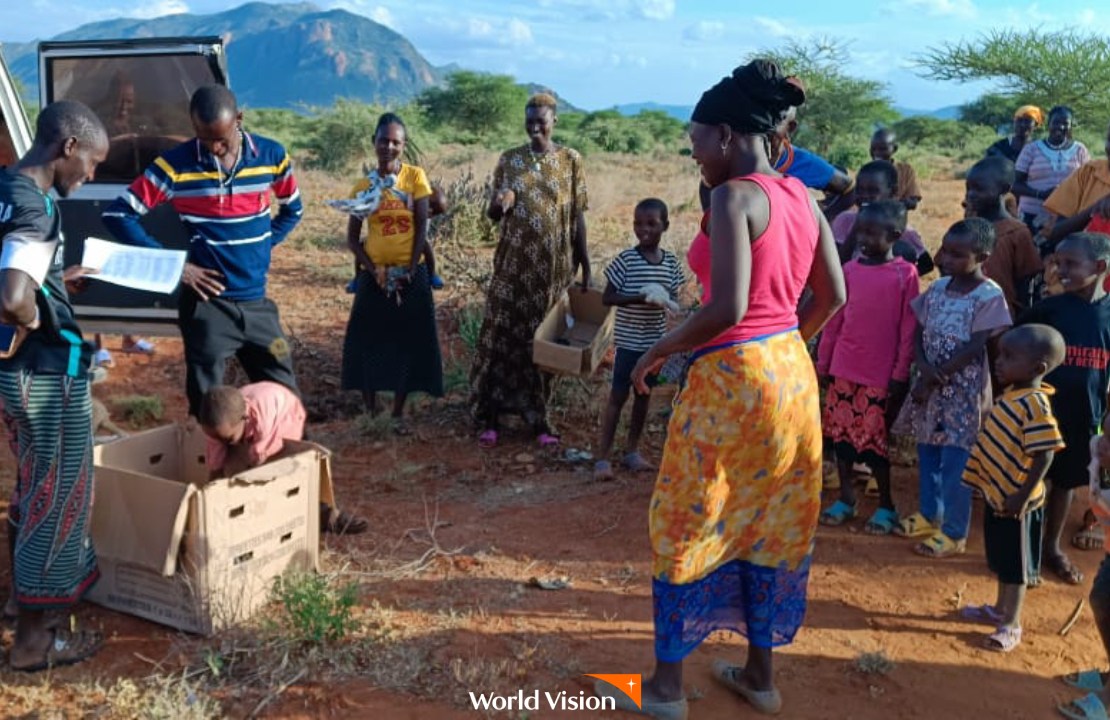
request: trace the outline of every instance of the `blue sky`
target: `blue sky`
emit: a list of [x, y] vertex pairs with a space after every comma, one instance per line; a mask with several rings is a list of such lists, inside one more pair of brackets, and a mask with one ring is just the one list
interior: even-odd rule
[[[997, 0], [810, 0], [786, 3], [725, 0], [340, 0], [314, 0], [322, 8], [340, 7], [377, 20], [406, 36], [434, 65], [456, 63], [465, 68], [511, 74], [521, 80], [549, 85], [573, 103], [591, 110], [641, 100], [687, 105], [749, 52], [780, 45], [790, 38], [834, 37], [850, 43], [848, 73], [884, 82], [895, 104], [919, 110], [966, 102], [988, 86], [930, 82], [917, 76], [911, 65], [913, 55], [946, 41], [971, 37], [994, 28], [1058, 28], [1070, 26], [1110, 34], [1110, 13], [1095, 10], [1105, 0], [1047, 0], [1031, 3]], [[173, 12], [212, 13], [232, 6], [227, 0], [153, 0], [139, 4], [117, 0], [28, 0], [0, 3], [0, 40], [19, 41], [46, 38], [86, 22], [116, 17], [150, 17]]]

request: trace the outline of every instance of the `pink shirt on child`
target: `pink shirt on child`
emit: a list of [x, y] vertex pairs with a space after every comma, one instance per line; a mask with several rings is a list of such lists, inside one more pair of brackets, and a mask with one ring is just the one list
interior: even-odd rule
[[[838, 245], [842, 245], [846, 242], [858, 215], [858, 211], [850, 210], [838, 214], [831, 223], [831, 228]], [[925, 253], [926, 249], [919, 233], [908, 224], [899, 239], [913, 248], [918, 255]], [[859, 257], [860, 249], [856, 247], [855, 257]]]
[[[246, 385], [240, 388], [246, 404], [246, 418], [242, 442], [248, 446], [249, 460], [252, 466], [260, 465], [281, 451], [286, 439], [299, 440], [303, 438], [306, 411], [298, 396], [285, 386], [274, 382], [264, 381]], [[208, 438], [206, 455], [207, 465], [210, 470], [221, 470], [227, 461], [228, 446], [212, 438]]]
[[[804, 185], [794, 177], [776, 177], [753, 174], [735, 179], [752, 181], [763, 190], [769, 201], [769, 220], [766, 230], [751, 242], [751, 273], [748, 308], [743, 320], [701, 347], [708, 347], [746, 341], [785, 331], [797, 326], [797, 305], [813, 262], [819, 230], [811, 199]], [[702, 304], [708, 304], [711, 299], [711, 241], [704, 229], [710, 216], [708, 211], [703, 220], [703, 231], [698, 233], [688, 251], [687, 260], [703, 289]]]
[[851, 260], [843, 266], [847, 293], [847, 303], [830, 321], [822, 333], [818, 351], [817, 370], [819, 374], [832, 376], [870, 387], [886, 389], [892, 380], [908, 382], [910, 366], [914, 353], [914, 336], [916, 321], [910, 302], [919, 295], [919, 278], [916, 267], [897, 256], [893, 261], [879, 265], [862, 264], [859, 260]]

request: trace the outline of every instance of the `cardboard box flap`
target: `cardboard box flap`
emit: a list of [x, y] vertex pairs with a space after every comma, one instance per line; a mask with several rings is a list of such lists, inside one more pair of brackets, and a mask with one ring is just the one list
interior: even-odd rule
[[93, 506], [92, 531], [99, 549], [125, 562], [133, 563], [169, 577], [176, 573], [179, 549], [184, 536], [192, 498], [198, 490], [192, 485], [110, 468], [98, 468], [97, 473], [96, 500]]
[[332, 507], [336, 507], [330, 462], [332, 453], [329, 449], [319, 444], [307, 441], [297, 441], [285, 440], [284, 453], [297, 453], [312, 450], [317, 451], [320, 468], [319, 478], [320, 482], [319, 497], [320, 501]]

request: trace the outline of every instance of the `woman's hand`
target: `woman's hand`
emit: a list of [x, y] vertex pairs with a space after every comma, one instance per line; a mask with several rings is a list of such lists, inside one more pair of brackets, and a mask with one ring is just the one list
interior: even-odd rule
[[496, 193], [494, 200], [495, 204], [499, 207], [502, 213], [509, 213], [515, 204], [515, 195], [514, 191], [508, 188], [504, 188]]
[[650, 390], [646, 381], [648, 376], [658, 373], [666, 360], [666, 356], [656, 354], [654, 346], [643, 354], [633, 369], [631, 375], [633, 386], [638, 394], [645, 395], [649, 394]]
[[68, 294], [74, 294], [82, 292], [88, 288], [88, 276], [97, 274], [99, 271], [95, 269], [77, 265], [63, 269], [63, 281]]

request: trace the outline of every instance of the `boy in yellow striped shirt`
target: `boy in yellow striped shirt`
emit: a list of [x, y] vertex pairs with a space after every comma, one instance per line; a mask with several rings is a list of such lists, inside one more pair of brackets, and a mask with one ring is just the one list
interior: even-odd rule
[[1021, 612], [1027, 586], [1038, 582], [1045, 495], [1044, 477], [1056, 452], [1065, 446], [1051, 408], [1052, 387], [1042, 382], [1045, 375], [1064, 361], [1066, 344], [1058, 331], [1046, 325], [1031, 324], [1015, 328], [1002, 335], [994, 368], [996, 378], [1005, 391], [996, 402], [981, 429], [963, 475], [963, 483], [983, 493], [987, 506], [984, 510], [984, 542], [988, 567], [999, 579], [996, 604], [963, 607], [962, 617], [995, 625], [996, 630], [985, 639], [984, 648], [999, 652], [1011, 652], [1021, 641]]

